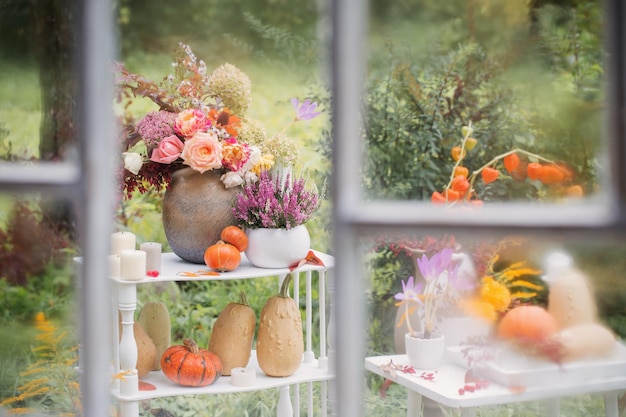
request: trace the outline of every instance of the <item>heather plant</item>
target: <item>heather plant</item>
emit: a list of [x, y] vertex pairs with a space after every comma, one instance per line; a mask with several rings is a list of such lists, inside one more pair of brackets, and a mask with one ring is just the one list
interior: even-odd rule
[[321, 201], [320, 194], [317, 189], [307, 189], [305, 178], [293, 178], [289, 172], [284, 177], [263, 172], [256, 183], [246, 184], [241, 192], [237, 194], [233, 210], [234, 217], [246, 228], [283, 228], [290, 229], [303, 224], [310, 220], [316, 213]]

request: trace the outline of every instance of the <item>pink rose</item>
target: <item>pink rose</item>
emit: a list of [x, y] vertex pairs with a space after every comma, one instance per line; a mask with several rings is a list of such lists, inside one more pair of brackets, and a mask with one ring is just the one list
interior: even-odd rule
[[186, 109], [177, 114], [174, 124], [174, 130], [185, 138], [192, 137], [197, 132], [204, 129], [208, 126], [209, 122], [206, 116], [202, 111], [195, 109]]
[[167, 137], [159, 142], [158, 147], [153, 150], [151, 155], [150, 160], [156, 162], [165, 164], [169, 164], [173, 162], [180, 157], [184, 147], [183, 143], [176, 135], [172, 135]]
[[197, 132], [192, 138], [187, 140], [184, 145], [182, 156], [185, 164], [202, 173], [214, 169], [221, 168], [222, 164], [222, 146], [216, 134], [212, 132]]

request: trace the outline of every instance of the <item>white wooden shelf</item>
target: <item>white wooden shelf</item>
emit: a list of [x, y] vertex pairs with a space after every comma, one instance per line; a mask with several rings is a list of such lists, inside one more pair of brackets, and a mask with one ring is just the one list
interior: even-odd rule
[[259, 391], [274, 388], [302, 383], [324, 381], [331, 380], [333, 376], [326, 367], [321, 367], [316, 359], [310, 363], [303, 363], [295, 373], [288, 377], [269, 377], [265, 375], [256, 362], [254, 352], [248, 367], [256, 370], [255, 385], [247, 387], [234, 386], [230, 383], [231, 377], [222, 375], [215, 383], [205, 387], [185, 387], [174, 383], [165, 377], [161, 371], [154, 371], [141, 381], [155, 385], [156, 390], [148, 391], [139, 391], [135, 396], [122, 396], [118, 389], [112, 393], [118, 398], [126, 401], [135, 400], [140, 400], [164, 397], [205, 394], [214, 395]]
[[[113, 395], [120, 402], [120, 417], [139, 417], [139, 401], [155, 398], [201, 394], [216, 395], [239, 392], [248, 392], [279, 388], [280, 394], [277, 409], [277, 417], [293, 417], [294, 413], [290, 393], [290, 386], [305, 383], [322, 382], [321, 401], [322, 417], [327, 416], [328, 394], [326, 382], [334, 378], [330, 368], [332, 349], [326, 335], [330, 320], [326, 315], [327, 299], [332, 302], [332, 279], [327, 279], [327, 272], [334, 267], [334, 257], [314, 250], [315, 255], [322, 261], [323, 265], [304, 264], [293, 272], [293, 298], [305, 306], [303, 323], [305, 350], [301, 366], [292, 376], [280, 378], [266, 376], [256, 362], [256, 352], [253, 351], [248, 367], [256, 370], [254, 385], [243, 387], [231, 385], [230, 376], [222, 376], [214, 383], [205, 387], [185, 387], [172, 382], [160, 371], [152, 371], [141, 381], [156, 386], [154, 390], [139, 390], [139, 381], [134, 367], [137, 361], [137, 346], [134, 338], [133, 327], [137, 305], [137, 285], [146, 285], [167, 281], [217, 281], [277, 277], [277, 291], [282, 280], [291, 271], [287, 268], [273, 269], [258, 268], [251, 265], [242, 252], [242, 262], [235, 271], [207, 275], [209, 268], [204, 265], [186, 262], [173, 253], [162, 253], [160, 274], [156, 277], [147, 276], [137, 281], [125, 281], [115, 277], [111, 278], [117, 289], [111, 310], [115, 321], [121, 315], [121, 336], [118, 332], [118, 327], [114, 325], [114, 375], [124, 376], [115, 380]], [[313, 276], [317, 277], [319, 329], [313, 329]], [[318, 357], [313, 351], [312, 336], [315, 332], [319, 334]], [[313, 391], [309, 388], [308, 399], [308, 415], [312, 417]], [[297, 389], [294, 393], [296, 406], [301, 406]], [[304, 294], [300, 294], [301, 279], [305, 286]], [[332, 312], [333, 306], [330, 302], [328, 311]]]

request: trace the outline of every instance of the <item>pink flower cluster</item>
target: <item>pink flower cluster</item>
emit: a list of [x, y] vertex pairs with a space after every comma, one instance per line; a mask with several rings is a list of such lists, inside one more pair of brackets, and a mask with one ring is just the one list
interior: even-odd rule
[[169, 164], [182, 163], [201, 173], [216, 169], [224, 168], [232, 172], [238, 172], [243, 179], [245, 172], [241, 172], [254, 154], [248, 145], [239, 143], [235, 137], [227, 133], [225, 129], [216, 122], [211, 120], [201, 109], [185, 109], [176, 114], [165, 111], [153, 112], [147, 114], [138, 124], [137, 130], [146, 143], [150, 161], [160, 164]]
[[269, 172], [265, 171], [261, 173], [258, 181], [244, 186], [242, 191], [236, 197], [233, 213], [236, 219], [246, 227], [251, 228], [281, 228], [290, 229], [305, 223], [312, 218], [319, 206], [320, 201], [318, 192], [307, 190], [305, 181], [302, 177], [293, 181], [289, 173], [284, 179], [280, 177], [273, 177]]

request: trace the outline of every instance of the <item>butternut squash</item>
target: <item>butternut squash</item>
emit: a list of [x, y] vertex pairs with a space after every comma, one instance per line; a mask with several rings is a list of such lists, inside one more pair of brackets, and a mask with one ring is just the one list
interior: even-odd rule
[[593, 292], [588, 277], [573, 265], [573, 260], [567, 254], [555, 253], [548, 258], [549, 295], [548, 304], [548, 312], [554, 317], [559, 330], [574, 326], [595, 323], [597, 319], [597, 308]]
[[[171, 322], [169, 313], [166, 306], [163, 302], [148, 302], [143, 307], [139, 316], [138, 321], [143, 327], [145, 331], [155, 344], [157, 352], [157, 358], [161, 358], [166, 349], [171, 345]], [[152, 370], [161, 370], [160, 364], [160, 360], [157, 360]]]
[[569, 327], [556, 334], [556, 339], [562, 348], [562, 360], [565, 362], [595, 358], [600, 358], [608, 356], [614, 349], [617, 341], [614, 333], [609, 329], [603, 325], [598, 323], [589, 323]]
[[288, 290], [292, 275], [288, 274], [281, 285], [280, 292], [268, 299], [261, 312], [257, 340], [257, 358], [259, 366], [266, 375], [273, 377], [284, 377], [292, 375], [300, 366], [304, 351], [304, 346], [301, 313], [295, 300], [289, 297]]
[[256, 316], [248, 301], [244, 292], [242, 291], [238, 302], [230, 302], [220, 313], [217, 319], [214, 323], [208, 346], [208, 350], [216, 355], [221, 359], [223, 366], [222, 375], [229, 376], [233, 367], [245, 367], [248, 363], [251, 353], [256, 323]]

